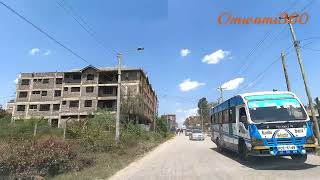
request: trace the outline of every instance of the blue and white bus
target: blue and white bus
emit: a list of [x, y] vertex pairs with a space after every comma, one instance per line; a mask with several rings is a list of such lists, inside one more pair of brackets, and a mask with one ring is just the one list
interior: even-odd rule
[[218, 150], [225, 148], [237, 152], [242, 160], [246, 160], [250, 156], [291, 156], [292, 159], [298, 162], [306, 162], [308, 153], [314, 152], [317, 145], [313, 132], [312, 124], [303, 105], [296, 95], [290, 92], [258, 92], [256, 93], [249, 93], [237, 95], [222, 103], [214, 107], [210, 111], [212, 135], [211, 139], [217, 146]]

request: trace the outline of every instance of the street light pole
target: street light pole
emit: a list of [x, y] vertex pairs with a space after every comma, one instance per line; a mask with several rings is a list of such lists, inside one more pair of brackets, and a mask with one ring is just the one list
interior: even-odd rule
[[227, 88], [223, 88], [222, 86], [221, 86], [216, 89], [220, 92], [220, 96], [219, 101], [221, 102], [218, 102], [219, 104], [223, 102], [223, 91]]
[[[118, 52], [117, 51], [118, 68], [118, 78], [117, 95], [117, 102], [116, 119], [116, 124], [115, 141], [117, 145], [120, 141], [120, 121], [121, 103], [121, 68], [122, 54]], [[140, 47], [136, 49], [138, 50], [136, 51], [140, 52], [144, 51], [144, 48], [142, 47]]]
[[120, 141], [120, 111], [121, 103], [120, 99], [121, 95], [120, 97], [121, 91], [121, 65], [122, 55], [121, 53], [117, 53], [118, 67], [118, 79], [117, 96], [117, 102], [116, 119], [116, 125], [115, 140], [117, 145]]

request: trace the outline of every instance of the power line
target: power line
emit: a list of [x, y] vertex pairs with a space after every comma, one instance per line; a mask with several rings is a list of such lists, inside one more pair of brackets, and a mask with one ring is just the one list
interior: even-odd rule
[[[253, 52], [257, 49], [259, 49], [263, 43], [270, 35], [271, 30], [267, 32], [262, 40], [259, 41], [254, 48], [250, 51], [249, 52], [245, 59], [246, 59], [246, 62], [244, 66], [238, 71], [237, 75], [236, 75], [231, 78], [235, 78], [233, 77], [243, 75], [245, 74], [242, 74], [247, 72], [247, 70], [252, 63], [250, 62], [254, 62], [253, 60], [249, 61], [250, 57], [254, 54]], [[312, 0], [302, 8], [299, 12], [300, 13], [310, 7], [315, 1], [316, 0]], [[282, 32], [285, 28], [281, 29], [283, 30], [278, 31], [280, 32], [275, 36], [274, 35], [273, 42], [272, 40], [268, 47], [270, 47], [274, 41]], [[297, 1], [295, 1], [291, 6], [284, 10], [284, 12], [286, 12], [292, 9], [297, 3]], [[309, 39], [304, 39], [307, 40], [312, 38], [307, 38]], [[317, 38], [319, 37], [315, 37], [313, 38]], [[258, 54], [261, 54], [261, 50], [260, 53]]]
[[320, 39], [320, 37], [316, 37], [318, 36], [314, 37], [311, 37], [300, 40], [300, 42], [303, 41], [309, 40]]
[[[102, 41], [98, 38], [97, 37], [95, 32], [94, 32], [92, 27], [79, 15], [74, 11], [72, 6], [68, 4], [63, 0], [60, 1], [58, 0], [56, 1], [59, 7], [61, 8], [75, 20], [77, 24], [79, 24], [82, 29], [86, 31], [91, 38], [95, 41], [109, 54], [113, 56], [114, 55], [113, 53], [117, 54], [118, 53], [117, 51], [108, 49]], [[61, 3], [62, 1], [63, 3], [63, 4]]]
[[56, 43], [68, 51], [72, 54], [80, 59], [85, 62], [89, 64], [90, 64], [86, 59], [82, 57], [71, 49], [57, 40], [52, 36], [43, 30], [38, 26], [33, 23], [25, 17], [16, 11], [8, 5], [1, 1], [0, 0], [0, 4], [1, 4], [16, 15], [26, 22], [32, 26], [37, 30], [43, 34]]
[[[259, 80], [261, 80], [264, 75], [275, 63], [279, 62], [281, 61], [279, 61], [281, 57], [276, 58], [274, 61], [273, 61], [261, 72], [254, 78], [254, 80], [248, 83], [247, 84], [247, 85], [242, 88], [238, 90], [236, 94], [237, 94], [242, 91], [250, 87], [251, 88], [255, 86]], [[285, 55], [287, 56], [290, 52], [293, 47], [289, 46], [285, 51]]]
[[[271, 41], [266, 48], [266, 49], [270, 47], [271, 47], [271, 46], [280, 35], [285, 29], [285, 26], [283, 26], [283, 28], [274, 36], [273, 37]], [[252, 58], [247, 65], [247, 66], [238, 76], [242, 75], [243, 76], [248, 72], [247, 70], [249, 69], [249, 65], [255, 64], [253, 63], [257, 61], [253, 61], [256, 59], [254, 58]], [[257, 54], [256, 57], [262, 54], [264, 51], [259, 51], [261, 52]]]
[[307, 4], [301, 9], [299, 13], [300, 13], [310, 7], [315, 1], [316, 0], [310, 0], [308, 4]]
[[[270, 47], [274, 41], [282, 32], [285, 28], [282, 28], [276, 35], [276, 32], [271, 33], [272, 31], [271, 29], [266, 32], [261, 40], [256, 43], [256, 44], [249, 52], [245, 57], [245, 62], [243, 66], [237, 71], [231, 74], [235, 74], [229, 79], [232, 79], [238, 76], [244, 75], [243, 72], [244, 74], [252, 63], [250, 62], [254, 62], [253, 59], [250, 61], [249, 61], [250, 59], [255, 53], [264, 43], [268, 38], [273, 36], [272, 40], [268, 47]], [[292, 9], [297, 3], [297, 1], [294, 1], [289, 7], [283, 10], [283, 12], [286, 12]], [[259, 55], [263, 52], [259, 51], [261, 52], [257, 55]], [[221, 83], [223, 83], [222, 81]]]
[[304, 47], [303, 49], [304, 49], [316, 52], [320, 52], [320, 49], [316, 49]]
[[[244, 87], [242, 89], [238, 90], [236, 94], [237, 94], [242, 91], [248, 88], [250, 88], [254, 87], [257, 83], [259, 81], [263, 78], [265, 74], [275, 63], [279, 61], [280, 57], [278, 57], [267, 66], [265, 70], [260, 73], [256, 77], [254, 80], [249, 83]], [[293, 47], [294, 46], [288, 46], [290, 47], [286, 48], [285, 52], [285, 56], [289, 55], [290, 54]], [[300, 47], [306, 49], [305, 46], [309, 45], [311, 43], [307, 43]]]
[[[276, 59], [270, 64], [260, 73], [256, 77], [253, 81], [250, 82], [252, 83], [249, 83], [243, 88], [239, 90], [238, 90], [236, 94], [237, 94], [241, 91], [250, 87], [251, 87], [251, 88], [255, 86], [257, 81], [258, 81], [262, 78], [266, 71], [267, 71], [281, 58], [279, 57]], [[312, 0], [307, 4], [299, 11], [300, 13], [305, 10], [309, 7], [314, 3], [314, 0]], [[306, 38], [308, 39], [303, 39], [305, 40], [312, 39], [310, 38]], [[286, 55], [290, 53], [288, 52], [287, 52]], [[289, 8], [290, 10], [293, 6], [290, 8]], [[289, 48], [291, 47], [288, 48], [290, 49], [293, 47]], [[315, 38], [314, 36], [313, 38]], [[317, 36], [316, 38], [318, 38]], [[295, 6], [295, 3], [294, 4]]]

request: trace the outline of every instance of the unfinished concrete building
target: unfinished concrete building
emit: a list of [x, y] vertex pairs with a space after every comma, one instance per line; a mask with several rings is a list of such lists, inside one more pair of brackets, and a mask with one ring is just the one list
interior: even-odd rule
[[[46, 118], [54, 126], [58, 126], [67, 119], [81, 119], [93, 115], [97, 110], [102, 109], [115, 113], [116, 109], [117, 91], [117, 68], [97, 68], [90, 65], [85, 68], [68, 72], [55, 72], [33, 73], [21, 73], [17, 85], [15, 102], [12, 111], [12, 120], [36, 118]], [[147, 125], [152, 123], [157, 114], [157, 108], [158, 100], [155, 92], [149, 82], [148, 78], [142, 69], [134, 68], [122, 68], [122, 81], [121, 88], [123, 103], [132, 96], [136, 104], [134, 107], [140, 111], [129, 110], [134, 116], [137, 123]], [[138, 102], [136, 96], [140, 98]], [[132, 106], [126, 106], [124, 109]]]

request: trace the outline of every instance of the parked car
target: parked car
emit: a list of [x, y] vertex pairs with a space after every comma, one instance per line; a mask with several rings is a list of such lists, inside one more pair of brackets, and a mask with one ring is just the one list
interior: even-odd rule
[[205, 138], [204, 133], [199, 129], [193, 129], [190, 134], [189, 137], [190, 140], [204, 140]]
[[186, 129], [185, 132], [185, 136], [189, 136], [192, 130], [190, 129]]

